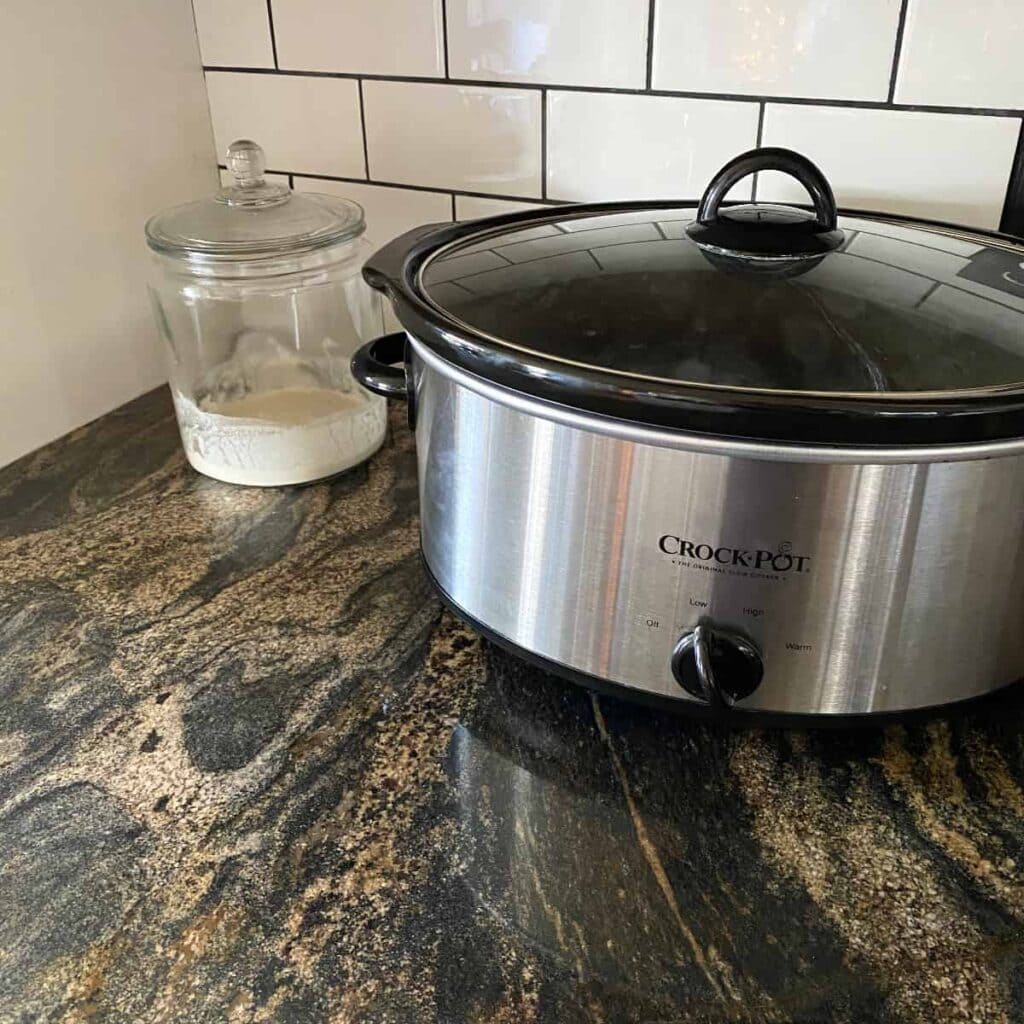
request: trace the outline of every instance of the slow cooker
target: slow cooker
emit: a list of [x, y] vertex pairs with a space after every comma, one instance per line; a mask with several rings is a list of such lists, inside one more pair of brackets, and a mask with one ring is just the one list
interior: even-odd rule
[[[815, 164], [792, 151], [768, 148], [742, 154], [720, 170], [699, 202], [631, 202], [554, 207], [464, 224], [425, 227], [394, 240], [368, 261], [363, 276], [389, 297], [405, 331], [365, 344], [352, 363], [357, 380], [374, 392], [407, 400], [418, 453], [422, 553], [433, 582], [452, 609], [497, 643], [576, 682], [686, 709], [840, 717], [911, 711], [982, 695], [1024, 677], [1024, 244], [996, 233], [864, 211], [838, 211], [829, 184]], [[782, 170], [802, 182], [812, 201], [806, 206], [725, 203], [730, 187], [752, 172]]]

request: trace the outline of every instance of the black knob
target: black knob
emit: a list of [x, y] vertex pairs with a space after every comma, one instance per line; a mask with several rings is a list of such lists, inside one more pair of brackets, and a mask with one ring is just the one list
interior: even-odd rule
[[681, 637], [672, 653], [671, 666], [674, 677], [684, 690], [700, 700], [719, 707], [730, 707], [755, 691], [763, 678], [763, 661], [755, 645], [747, 638], [738, 633], [720, 628], [703, 619], [694, 629]]

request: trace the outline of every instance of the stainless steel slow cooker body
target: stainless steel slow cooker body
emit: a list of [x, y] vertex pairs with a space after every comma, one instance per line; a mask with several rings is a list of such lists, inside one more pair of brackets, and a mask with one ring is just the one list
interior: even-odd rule
[[[1024, 677], [1024, 445], [1013, 432], [1014, 399], [1007, 395], [959, 396], [946, 408], [940, 395], [922, 395], [909, 423], [892, 422], [897, 444], [859, 444], [838, 403], [833, 436], [785, 440], [698, 431], [622, 415], [647, 399], [642, 381], [615, 406], [587, 405], [555, 366], [506, 351], [483, 373], [475, 360], [493, 358], [486, 341], [436, 318], [422, 289], [423, 268], [450, 249], [466, 229], [449, 227], [394, 243], [367, 271], [368, 281], [387, 290], [409, 335], [368, 345], [353, 367], [366, 385], [383, 392], [408, 394], [419, 461], [422, 548], [426, 566], [446, 601], [477, 628], [514, 651], [578, 681], [696, 709], [829, 716], [900, 712], [976, 697]], [[521, 217], [490, 221], [489, 232], [532, 221]], [[501, 371], [512, 363], [524, 370], [513, 387]], [[730, 395], [711, 396], [717, 411], [730, 409]], [[943, 428], [956, 439], [943, 445], [932, 440]], [[803, 430], [799, 408], [785, 418]], [[551, 400], [565, 386], [567, 401]]]
[[1024, 545], [1024, 456], [963, 448], [934, 461], [864, 462], [878, 455], [718, 445], [693, 437], [579, 414], [496, 387], [451, 366], [413, 340], [423, 556], [434, 580], [454, 607], [507, 642], [562, 669], [662, 697], [694, 701], [672, 674], [673, 649], [702, 621], [751, 639], [763, 658], [763, 680], [737, 708], [786, 713], [846, 714], [907, 710], [979, 695], [1024, 676]]

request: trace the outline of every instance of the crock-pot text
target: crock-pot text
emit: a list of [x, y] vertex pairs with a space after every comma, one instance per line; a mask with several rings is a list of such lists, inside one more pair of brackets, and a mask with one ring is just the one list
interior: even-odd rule
[[800, 574], [809, 571], [810, 556], [802, 556], [761, 549], [744, 549], [723, 545], [718, 547], [705, 543], [695, 543], [667, 533], [659, 539], [659, 549], [666, 554], [686, 557], [705, 562], [714, 562], [724, 566], [734, 566], [767, 570], [782, 573], [792, 571]]

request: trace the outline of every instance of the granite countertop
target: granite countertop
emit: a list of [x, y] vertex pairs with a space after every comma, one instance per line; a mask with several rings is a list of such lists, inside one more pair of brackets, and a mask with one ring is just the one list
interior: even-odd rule
[[385, 448], [368, 464], [322, 486], [276, 490], [233, 489], [195, 475], [183, 460], [166, 391], [156, 391], [0, 472], [0, 1022], [300, 1021], [432, 1024], [547, 1022], [1007, 1022], [1024, 1020], [1024, 698], [1017, 692], [920, 723], [849, 731], [733, 731], [594, 696], [528, 668], [484, 643], [439, 607], [418, 561], [414, 448], [397, 410]]

